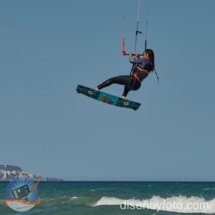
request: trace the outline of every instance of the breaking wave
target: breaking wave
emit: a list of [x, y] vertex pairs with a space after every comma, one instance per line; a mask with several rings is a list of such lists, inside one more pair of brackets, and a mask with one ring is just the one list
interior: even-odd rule
[[215, 213], [215, 199], [210, 200], [206, 200], [203, 198], [192, 196], [193, 197], [178, 196], [166, 198], [163, 198], [158, 196], [154, 196], [150, 199], [141, 200], [135, 199], [130, 199], [126, 200], [113, 197], [103, 197], [91, 206], [97, 207], [98, 206], [114, 206], [119, 205], [122, 210], [149, 209], [160, 211], [174, 212], [183, 213], [203, 213], [210, 214]]

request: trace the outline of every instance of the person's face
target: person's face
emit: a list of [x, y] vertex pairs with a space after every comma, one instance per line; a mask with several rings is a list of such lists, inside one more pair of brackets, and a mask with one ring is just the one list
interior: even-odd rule
[[149, 55], [146, 51], [145, 53], [144, 51], [143, 56], [145, 59], [149, 59]]

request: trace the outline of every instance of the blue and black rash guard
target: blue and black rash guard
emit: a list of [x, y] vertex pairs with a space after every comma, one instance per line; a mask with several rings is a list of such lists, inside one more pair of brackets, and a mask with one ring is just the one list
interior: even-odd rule
[[134, 65], [134, 68], [133, 73], [137, 75], [140, 81], [144, 80], [153, 69], [152, 65], [151, 64], [150, 60], [143, 58], [139, 58], [129, 57], [129, 59], [130, 63]]

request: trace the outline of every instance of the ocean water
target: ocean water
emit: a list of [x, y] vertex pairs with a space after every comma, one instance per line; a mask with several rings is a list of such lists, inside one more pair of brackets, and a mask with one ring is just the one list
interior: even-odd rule
[[6, 189], [7, 183], [0, 183], [0, 215], [13, 215], [17, 214], [36, 215], [102, 215], [150, 215], [191, 214], [215, 214], [215, 183], [201, 182], [203, 183], [195, 182], [125, 182], [44, 182], [39, 184], [39, 194], [41, 199], [41, 203], [28, 212], [22, 213], [18, 213], [7, 207], [2, 205], [3, 201], [5, 200], [4, 193]]

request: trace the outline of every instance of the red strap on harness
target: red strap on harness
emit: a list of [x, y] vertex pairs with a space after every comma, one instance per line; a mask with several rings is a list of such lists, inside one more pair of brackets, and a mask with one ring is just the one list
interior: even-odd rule
[[134, 73], [133, 72], [133, 77], [140, 82], [141, 82], [138, 76]]
[[148, 76], [149, 72], [148, 71], [137, 66], [137, 69], [142, 72], [145, 72]]

